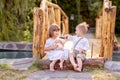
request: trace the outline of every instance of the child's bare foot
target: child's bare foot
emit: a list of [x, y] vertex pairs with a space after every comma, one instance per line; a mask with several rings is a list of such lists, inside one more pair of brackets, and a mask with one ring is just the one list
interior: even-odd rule
[[78, 67], [78, 65], [76, 63], [74, 66], [74, 70], [76, 71]]
[[81, 70], [78, 66], [78, 68], [76, 68], [76, 71], [81, 72]]
[[63, 70], [63, 63], [61, 61], [59, 64], [61, 70]]
[[51, 72], [55, 71], [54, 66], [51, 62], [50, 67], [50, 71], [53, 71]]
[[54, 72], [55, 70], [51, 68], [50, 67], [50, 71]]

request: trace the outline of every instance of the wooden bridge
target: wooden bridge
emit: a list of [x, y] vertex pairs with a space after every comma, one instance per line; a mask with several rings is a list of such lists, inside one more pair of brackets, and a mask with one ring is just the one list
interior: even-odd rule
[[[41, 58], [43, 58], [45, 54], [44, 51], [44, 47], [45, 41], [48, 37], [48, 32], [49, 26], [53, 23], [55, 23], [59, 25], [61, 30], [61, 35], [68, 34], [69, 32], [69, 25], [68, 18], [64, 11], [56, 4], [49, 2], [45, 0], [42, 0], [40, 7], [38, 7], [34, 8], [34, 29], [33, 46], [33, 50], [34, 56]], [[111, 60], [112, 56], [113, 45], [114, 41], [114, 36], [115, 32], [114, 32], [115, 27], [116, 11], [116, 6], [112, 6], [112, 2], [108, 0], [104, 0], [103, 5], [103, 7], [101, 12], [96, 19], [96, 41], [98, 37], [101, 42], [101, 43], [98, 45], [102, 47], [100, 47], [100, 52], [96, 54], [99, 54], [99, 57], [101, 57], [105, 60]]]

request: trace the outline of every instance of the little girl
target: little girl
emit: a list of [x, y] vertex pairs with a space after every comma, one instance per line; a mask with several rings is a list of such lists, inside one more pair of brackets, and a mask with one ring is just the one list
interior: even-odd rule
[[54, 68], [55, 63], [59, 60], [60, 60], [60, 61], [59, 65], [61, 69], [63, 69], [63, 65], [64, 59], [65, 61], [68, 57], [68, 55], [69, 51], [64, 49], [63, 47], [64, 45], [63, 41], [59, 38], [58, 39], [59, 35], [59, 30], [58, 25], [54, 24], [52, 24], [49, 29], [49, 37], [46, 41], [45, 46], [45, 50], [47, 53], [47, 55], [49, 59], [49, 60], [53, 61], [50, 63], [50, 71], [55, 71]]

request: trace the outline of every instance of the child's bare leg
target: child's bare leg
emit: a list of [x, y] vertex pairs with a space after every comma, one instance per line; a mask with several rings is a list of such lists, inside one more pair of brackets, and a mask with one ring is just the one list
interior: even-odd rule
[[54, 66], [57, 61], [58, 60], [53, 60], [50, 64], [50, 71], [55, 71], [54, 68]]
[[71, 63], [76, 71], [77, 67], [77, 64], [75, 62], [73, 54], [71, 54], [73, 53], [69, 54], [69, 58]]
[[63, 68], [64, 59], [60, 59], [60, 64], [59, 62], [60, 68], [60, 69], [64, 69]]
[[78, 66], [77, 71], [81, 71], [82, 67], [82, 62], [81, 58], [77, 57], [77, 62]]

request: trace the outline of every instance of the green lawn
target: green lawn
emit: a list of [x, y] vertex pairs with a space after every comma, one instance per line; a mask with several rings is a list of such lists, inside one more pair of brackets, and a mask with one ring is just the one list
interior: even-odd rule
[[0, 80], [26, 80], [26, 79], [29, 74], [34, 72], [38, 70], [33, 69], [35, 70], [30, 70], [22, 71], [9, 69], [0, 69]]
[[120, 75], [116, 74], [114, 74], [110, 71], [109, 71], [106, 69], [102, 67], [98, 67], [96, 68], [86, 68], [85, 71], [90, 72], [93, 74], [93, 80], [119, 80], [120, 79]]

